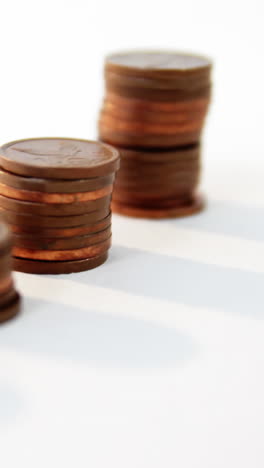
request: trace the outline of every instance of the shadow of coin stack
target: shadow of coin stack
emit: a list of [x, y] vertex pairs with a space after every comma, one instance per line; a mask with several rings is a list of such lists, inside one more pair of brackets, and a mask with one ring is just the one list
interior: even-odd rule
[[20, 308], [20, 297], [16, 290], [14, 285], [14, 281], [12, 277], [12, 255], [11, 257], [12, 241], [11, 234], [8, 228], [5, 224], [1, 222], [0, 225], [0, 323], [4, 322], [14, 317], [19, 312]]
[[111, 219], [110, 204], [115, 173], [119, 166], [119, 155], [117, 150], [101, 143], [82, 140], [51, 138], [16, 141], [0, 147], [0, 216], [8, 223], [13, 235], [14, 246], [12, 251], [14, 269], [18, 271], [43, 274], [48, 273], [52, 274], [77, 272], [92, 269], [105, 262], [111, 243]]
[[211, 93], [211, 62], [207, 59], [199, 56], [169, 52], [129, 52], [107, 56], [105, 63], [105, 80], [106, 92], [99, 120], [99, 136], [102, 141], [117, 146], [121, 159], [121, 166], [116, 178], [113, 195], [112, 208], [114, 212], [131, 216], [153, 218], [177, 217], [191, 214], [201, 210], [203, 206], [203, 199], [197, 192], [201, 169], [200, 141]]

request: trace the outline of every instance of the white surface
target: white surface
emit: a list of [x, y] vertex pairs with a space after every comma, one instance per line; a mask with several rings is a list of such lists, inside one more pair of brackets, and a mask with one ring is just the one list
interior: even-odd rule
[[263, 116], [263, 2], [191, 0], [159, 3], [135, 0], [130, 3], [116, 0], [111, 2], [59, 1], [10, 1], [1, 3], [1, 62], [0, 113], [1, 141], [43, 135], [58, 135], [93, 138], [96, 134], [96, 118], [102, 95], [102, 61], [106, 52], [121, 48], [154, 46], [193, 50], [210, 55], [215, 59], [215, 96], [206, 132], [204, 189], [210, 200], [207, 212], [189, 219], [152, 222], [113, 217], [114, 243], [109, 261], [103, 266], [90, 272], [58, 277], [16, 274], [17, 286], [24, 296], [24, 311], [18, 320], [0, 327], [0, 443], [1, 465], [5, 468], [88, 468], [176, 468], [263, 468], [264, 390], [263, 364], [264, 346], [264, 305], [263, 282], [264, 259]]

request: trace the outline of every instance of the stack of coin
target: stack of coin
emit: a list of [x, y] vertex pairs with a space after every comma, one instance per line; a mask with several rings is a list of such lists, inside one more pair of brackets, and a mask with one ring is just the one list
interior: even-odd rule
[[87, 270], [98, 266], [106, 261], [111, 242], [111, 219], [110, 204], [115, 173], [119, 167], [119, 155], [117, 150], [101, 143], [82, 140], [49, 138], [16, 141], [0, 147], [0, 215], [8, 223], [13, 234], [14, 246], [12, 251], [14, 259], [14, 268], [18, 271], [33, 273], [68, 273]]
[[1, 323], [12, 318], [19, 312], [20, 306], [20, 296], [16, 291], [14, 285], [11, 268], [12, 266], [12, 259], [11, 254], [12, 244], [10, 231], [4, 223], [0, 223], [0, 323]]
[[190, 214], [201, 209], [203, 204], [202, 199], [197, 193], [200, 171], [200, 140], [210, 100], [211, 88], [211, 62], [207, 59], [199, 56], [169, 52], [128, 52], [108, 56], [105, 63], [105, 71], [106, 93], [99, 121], [99, 135], [101, 140], [118, 147], [121, 158], [121, 167], [116, 179], [112, 205], [113, 211], [129, 215], [155, 218]]

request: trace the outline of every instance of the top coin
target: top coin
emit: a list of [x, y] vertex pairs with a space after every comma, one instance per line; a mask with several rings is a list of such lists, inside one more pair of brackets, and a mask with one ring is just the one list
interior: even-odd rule
[[123, 52], [110, 55], [106, 58], [106, 69], [118, 70], [118, 72], [126, 74], [140, 73], [145, 76], [155, 73], [163, 76], [176, 74], [189, 73], [209, 70], [212, 65], [211, 61], [207, 58], [199, 55], [168, 51], [133, 51], [129, 52]]
[[3, 145], [0, 149], [0, 166], [9, 171], [19, 175], [34, 177], [41, 177], [53, 179], [80, 179], [103, 176], [115, 172], [119, 167], [119, 155], [117, 150], [108, 145], [96, 141], [92, 141], [62, 138], [39, 138], [37, 139], [32, 139], [16, 141]]

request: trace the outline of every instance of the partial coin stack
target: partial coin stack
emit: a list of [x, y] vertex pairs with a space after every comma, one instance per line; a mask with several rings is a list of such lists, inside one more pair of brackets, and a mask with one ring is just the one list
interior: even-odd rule
[[118, 147], [121, 158], [121, 167], [116, 179], [112, 205], [113, 211], [124, 214], [141, 217], [160, 218], [186, 215], [199, 211], [203, 205], [203, 200], [197, 193], [201, 167], [200, 142], [211, 94], [211, 62], [207, 59], [199, 56], [169, 52], [128, 52], [108, 56], [105, 63], [105, 73], [106, 93], [99, 121], [99, 135], [101, 140]]
[[14, 244], [13, 250], [14, 268], [18, 271], [43, 274], [71, 273], [95, 268], [106, 261], [111, 242], [111, 216], [110, 207], [113, 184], [116, 172], [119, 167], [119, 155], [117, 150], [101, 143], [83, 140], [55, 138], [38, 138], [40, 139], [22, 140], [3, 145], [0, 149], [0, 215], [8, 223], [13, 234]]
[[12, 241], [10, 231], [4, 223], [0, 223], [0, 323], [8, 320], [14, 317], [19, 312], [20, 306], [20, 297], [15, 288], [14, 283], [12, 276], [12, 255], [11, 257]]

